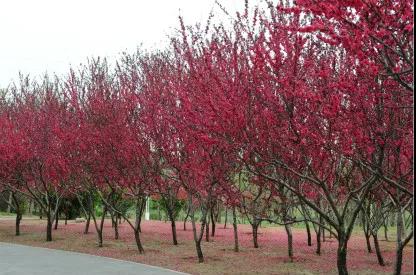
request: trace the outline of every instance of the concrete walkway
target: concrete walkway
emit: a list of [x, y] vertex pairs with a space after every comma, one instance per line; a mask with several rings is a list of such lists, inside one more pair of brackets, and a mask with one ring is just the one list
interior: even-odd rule
[[60, 274], [67, 275], [81, 275], [85, 274], [115, 275], [119, 274], [122, 275], [138, 274], [149, 275], [163, 275], [186, 274], [153, 266], [91, 255], [87, 254], [50, 249], [33, 247], [0, 242], [0, 274], [3, 275], [56, 275]]

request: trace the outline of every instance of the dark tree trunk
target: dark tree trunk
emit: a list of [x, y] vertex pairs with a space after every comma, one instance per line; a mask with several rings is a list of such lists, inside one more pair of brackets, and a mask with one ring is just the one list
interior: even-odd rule
[[312, 239], [310, 227], [308, 222], [305, 222], [306, 229], [307, 233], [307, 244], [308, 246], [312, 246]]
[[214, 212], [215, 211], [211, 210], [211, 236], [213, 237], [215, 236], [216, 224], [216, 218], [214, 214]]
[[205, 221], [206, 217], [202, 221], [201, 226], [201, 230], [199, 238], [197, 235], [197, 231], [194, 214], [193, 212], [190, 216], [191, 217], [192, 227], [195, 245], [198, 259], [199, 264], [204, 262], [204, 258], [201, 246], [202, 235], [203, 235], [205, 225]]
[[118, 222], [117, 217], [114, 224], [114, 225], [115, 240], [118, 240], [119, 239], [119, 235]]
[[366, 245], [368, 253], [372, 253], [371, 240], [370, 242], [371, 234], [369, 229], [369, 225], [366, 218], [367, 214], [367, 212], [365, 208], [363, 208], [363, 210], [361, 212], [361, 221], [366, 241]]
[[405, 228], [404, 227], [402, 212], [400, 204], [398, 207], [397, 216], [396, 227], [397, 225], [397, 230], [396, 251], [396, 255], [394, 267], [394, 275], [399, 275], [401, 274], [403, 259], [403, 250], [405, 246], [406, 243], [403, 243], [402, 238], [403, 237]]
[[140, 254], [142, 254], [144, 253], [144, 249], [141, 243], [140, 236], [141, 230], [140, 226], [141, 222], [141, 218], [143, 214], [143, 209], [145, 205], [146, 200], [142, 197], [138, 197], [136, 200], [136, 211], [135, 216], [134, 233], [136, 244], [137, 247]]
[[235, 207], [233, 207], [233, 223], [234, 239], [234, 250], [235, 252], [239, 252], [239, 245], [238, 238], [237, 223], [237, 219], [236, 214]]
[[176, 225], [175, 216], [176, 216], [174, 212], [174, 206], [171, 205], [173, 204], [168, 204], [167, 207], [167, 213], [171, 222], [171, 227], [173, 243], [174, 245], [178, 245], [177, 238]]
[[384, 237], [385, 241], [388, 241], [388, 227], [387, 222], [384, 222], [383, 226], [384, 228]]
[[104, 204], [102, 216], [101, 218], [99, 228], [96, 224], [96, 228], [98, 240], [98, 247], [103, 247], [103, 230], [104, 226], [105, 218], [107, 211], [107, 206], [105, 205]]
[[89, 229], [91, 218], [91, 214], [88, 214], [86, 218], [86, 223], [85, 225], [84, 234], [88, 234], [89, 233]]
[[54, 230], [57, 230], [58, 228], [59, 214], [58, 212], [55, 216], [55, 221]]
[[228, 210], [229, 209], [225, 208], [225, 214], [224, 229], [228, 228], [227, 227], [227, 223], [228, 215]]
[[341, 275], [348, 275], [347, 264], [347, 239], [341, 234], [339, 234], [338, 241], [337, 258], [337, 262], [338, 274]]
[[22, 213], [21, 215], [20, 211], [16, 211], [18, 212], [16, 216], [15, 227], [15, 234], [16, 236], [20, 236], [20, 224], [22, 217]]
[[188, 193], [189, 207], [189, 211], [191, 219], [193, 234], [196, 250], [199, 264], [204, 262], [204, 257], [202, 251], [201, 245], [201, 241], [203, 237], [204, 231], [206, 225], [209, 226], [209, 223], [208, 225], [206, 224], [207, 220], [208, 212], [208, 208], [204, 210], [204, 207], [201, 207], [202, 213], [201, 222], [201, 226], [199, 234], [199, 236], [197, 232], [195, 218], [195, 212], [192, 200], [192, 195]]
[[258, 248], [259, 247], [258, 242], [258, 227], [259, 225], [255, 220], [252, 225], [252, 230], [253, 240], [254, 248]]
[[99, 247], [103, 247], [103, 231], [101, 230], [97, 230], [98, 246]]
[[[209, 242], [210, 240], [210, 236], [209, 231], [210, 231], [209, 227], [210, 223], [210, 215], [207, 215], [206, 220], [207, 218], [205, 229], [206, 230], [205, 237], [206, 242]], [[208, 209], [207, 211], [209, 211]]]
[[144, 253], [144, 249], [141, 243], [140, 237], [140, 233], [138, 229], [134, 230], [134, 233], [136, 244], [140, 254], [143, 254]]
[[318, 226], [318, 229], [316, 231], [316, 239], [317, 243], [316, 252], [317, 255], [321, 255], [321, 226]]
[[22, 214], [21, 204], [18, 198], [15, 193], [11, 192], [10, 193], [10, 197], [9, 201], [10, 203], [8, 206], [12, 207], [12, 200], [14, 203], [14, 207], [16, 212], [15, 229], [15, 234], [16, 236], [20, 236], [20, 224], [22, 217], [23, 212]]
[[372, 235], [373, 237], [374, 245], [378, 261], [379, 265], [381, 266], [385, 266], [384, 260], [382, 256], [381, 250], [379, 244], [377, 233], [376, 233]]
[[47, 215], [47, 224], [46, 241], [48, 242], [52, 241], [52, 232], [53, 220], [52, 222], [53, 216], [52, 218], [49, 212]]
[[118, 240], [119, 238], [118, 221], [118, 217], [116, 213], [111, 213], [112, 228], [114, 228], [114, 236], [115, 240]]
[[171, 221], [171, 227], [172, 233], [173, 243], [174, 245], [178, 245], [177, 237], [176, 228], [176, 223], [174, 219], [172, 220]]
[[65, 213], [65, 225], [67, 225], [68, 217], [68, 213]]
[[195, 242], [197, 254], [198, 260], [199, 263], [203, 263], [204, 261], [204, 257], [202, 251], [201, 245], [201, 241], [197, 241]]
[[[285, 196], [283, 201], [282, 207], [283, 205], [283, 218], [285, 229], [287, 235], [288, 247], [288, 255], [290, 259], [291, 262], [293, 262], [293, 237], [291, 227], [291, 225], [287, 223], [289, 222], [291, 217], [290, 210], [287, 204]], [[283, 195], [283, 191], [282, 189], [282, 193]]]
[[142, 199], [139, 199], [137, 204], [136, 205], [136, 227], [140, 233], [142, 232], [141, 229], [141, 223], [142, 217], [145, 209], [146, 199], [144, 198], [140, 198]]
[[287, 224], [285, 224], [285, 229], [287, 234], [288, 244], [288, 255], [289, 257], [291, 262], [293, 262], [293, 237], [292, 233], [291, 226]]
[[400, 275], [401, 273], [402, 268], [403, 254], [403, 250], [404, 246], [399, 245], [396, 249], [396, 255], [394, 267], [394, 275]]
[[372, 253], [372, 249], [370, 239], [371, 235], [366, 232], [365, 231], [365, 236], [367, 249], [368, 253]]

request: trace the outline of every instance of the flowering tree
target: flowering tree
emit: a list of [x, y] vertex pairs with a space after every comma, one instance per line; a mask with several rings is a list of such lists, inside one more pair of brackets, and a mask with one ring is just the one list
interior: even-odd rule
[[[185, 192], [199, 263], [204, 261], [201, 243], [204, 233], [208, 242], [210, 219], [213, 237], [220, 202], [233, 210], [234, 250], [238, 252], [237, 211], [249, 217], [252, 226], [254, 246], [257, 247], [257, 230], [262, 220], [284, 225], [288, 239], [288, 256], [293, 260], [292, 223], [305, 222], [308, 229], [308, 244], [311, 245], [309, 222], [317, 234], [317, 254], [321, 254], [321, 236], [326, 230], [338, 240], [337, 265], [339, 274], [348, 274], [347, 263], [348, 243], [360, 212], [369, 246], [372, 235], [380, 266], [384, 264], [377, 235], [388, 211], [394, 210], [397, 215], [397, 246], [395, 274], [400, 274], [404, 247], [412, 239], [413, 231], [403, 217], [413, 218], [413, 67], [413, 3], [409, 1], [320, 1], [267, 1], [249, 10], [248, 0], [245, 9], [223, 24], [213, 24], [211, 16], [206, 25], [186, 26], [181, 17], [179, 31], [172, 37], [170, 46], [164, 51], [123, 55], [113, 70], [102, 59], [93, 60], [78, 73], [71, 71], [66, 81], [44, 79], [40, 84], [30, 84], [25, 78], [19, 86], [11, 87], [11, 96], [1, 98], [0, 107], [0, 191], [13, 195], [12, 206], [19, 212], [20, 196], [25, 196], [36, 202], [47, 216], [47, 241], [51, 240], [51, 228], [63, 198], [76, 195], [87, 218], [92, 217], [98, 236], [98, 244], [102, 247], [104, 222], [108, 212], [113, 218], [121, 215], [133, 230], [139, 253], [145, 252], [140, 240], [141, 220], [146, 198], [160, 197], [171, 223], [173, 244], [177, 244], [176, 221]], [[135, 205], [135, 222], [122, 208], [131, 202]], [[102, 207], [101, 221], [96, 216], [96, 203]], [[303, 214], [298, 220], [293, 213], [296, 208]], [[21, 217], [18, 213], [16, 231]], [[116, 218], [115, 233], [118, 238]]]

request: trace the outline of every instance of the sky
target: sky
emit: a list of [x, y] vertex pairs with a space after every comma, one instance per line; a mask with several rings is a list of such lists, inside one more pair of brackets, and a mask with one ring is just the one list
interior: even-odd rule
[[[197, 22], [206, 22], [210, 12], [213, 8], [217, 18], [224, 15], [215, 4], [215, 0], [42, 0], [0, 0], [0, 88], [5, 88], [13, 81], [17, 81], [19, 72], [34, 78], [46, 73], [62, 75], [66, 74], [71, 66], [75, 67], [86, 61], [90, 57], [107, 57], [111, 62], [123, 51], [134, 52], [139, 45], [146, 49], [157, 48], [164, 48], [168, 42], [167, 36], [173, 33], [175, 28], [179, 27], [178, 16], [183, 16], [186, 24], [193, 24]], [[244, 0], [221, 0], [222, 5], [232, 12], [244, 6]]]

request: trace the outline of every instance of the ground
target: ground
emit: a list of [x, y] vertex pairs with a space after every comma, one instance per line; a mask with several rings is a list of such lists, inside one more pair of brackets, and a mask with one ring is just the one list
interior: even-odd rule
[[[141, 255], [137, 252], [132, 231], [126, 222], [120, 225], [120, 240], [114, 240], [114, 233], [108, 220], [105, 226], [104, 248], [98, 248], [96, 244], [96, 237], [92, 223], [89, 235], [82, 234], [84, 224], [70, 222], [66, 226], [61, 222], [58, 229], [53, 232], [54, 242], [45, 242], [45, 233], [46, 221], [35, 219], [23, 219], [21, 227], [22, 236], [14, 237], [14, 223], [12, 219], [2, 218], [0, 222], [0, 242], [8, 242], [73, 251], [143, 263], [194, 274], [336, 274], [336, 239], [328, 239], [323, 244], [321, 257], [315, 254], [315, 241], [312, 247], [308, 247], [306, 243], [306, 231], [301, 228], [294, 228], [294, 247], [295, 259], [292, 264], [287, 257], [286, 235], [283, 227], [266, 227], [260, 228], [259, 239], [260, 248], [253, 248], [251, 236], [251, 228], [247, 225], [239, 225], [239, 234], [241, 251], [237, 253], [233, 252], [233, 233], [231, 225], [224, 229], [222, 225], [217, 226], [216, 236], [208, 243], [203, 240], [203, 250], [206, 262], [202, 264], [197, 263], [190, 224], [186, 225], [188, 230], [184, 231], [182, 222], [177, 223], [179, 245], [174, 247], [171, 243], [171, 237], [170, 224], [162, 221], [144, 221], [142, 226], [143, 230], [141, 237], [145, 250], [145, 254]], [[356, 231], [349, 243], [348, 250], [348, 267], [351, 274], [374, 274], [391, 273], [393, 268], [395, 241], [380, 241], [381, 247], [387, 265], [383, 268], [377, 264], [376, 255], [367, 253], [362, 232]], [[413, 266], [413, 241], [405, 248], [403, 270], [405, 274], [412, 274]], [[394, 238], [393, 233], [390, 238]]]

